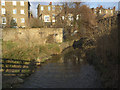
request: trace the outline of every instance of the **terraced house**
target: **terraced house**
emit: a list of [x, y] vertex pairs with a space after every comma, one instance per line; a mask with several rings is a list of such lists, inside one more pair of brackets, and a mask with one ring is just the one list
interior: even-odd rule
[[0, 16], [2, 20], [1, 22], [3, 27], [4, 26], [10, 27], [10, 24], [11, 20], [14, 20], [17, 24], [18, 27], [27, 27], [29, 21], [30, 13], [30, 2], [29, 4], [28, 0], [22, 0], [24, 1], [20, 0], [11, 1], [7, 0], [1, 0], [0, 3], [0, 8], [1, 6], [0, 11]]
[[117, 11], [116, 11], [114, 6], [111, 10], [110, 8], [106, 9], [101, 6], [100, 7], [94, 8], [92, 8], [92, 10], [95, 15], [101, 17], [99, 18], [104, 18], [112, 16], [117, 14]]
[[52, 5], [52, 3], [51, 1], [49, 5], [44, 5], [38, 4], [37, 10], [37, 14], [38, 18], [46, 23], [50, 23], [54, 24], [56, 22], [56, 18], [55, 17], [62, 11], [63, 7], [62, 5]]

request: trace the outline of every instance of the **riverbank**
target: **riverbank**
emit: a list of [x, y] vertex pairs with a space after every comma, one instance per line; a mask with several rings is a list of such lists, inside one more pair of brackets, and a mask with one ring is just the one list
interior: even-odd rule
[[[38, 62], [39, 62], [38, 66], [39, 66], [43, 63], [44, 63], [49, 60], [54, 56], [60, 54], [63, 50], [65, 48], [71, 45], [72, 44], [71, 42], [55, 43], [50, 43], [43, 45], [34, 45], [30, 47], [23, 43], [23, 44], [15, 42], [9, 42], [11, 41], [4, 42], [3, 40], [2, 44], [2, 48], [3, 50], [2, 55], [3, 53], [3, 58], [13, 59], [26, 60], [33, 60], [33, 59]], [[5, 78], [9, 78], [7, 77], [5, 77], [3, 78], [4, 83], [3, 87], [5, 87], [3, 88], [8, 87], [8, 88], [12, 86], [11, 82], [16, 82], [13, 84], [18, 84], [19, 86], [19, 79], [22, 80], [20, 79], [25, 80], [23, 79], [27, 77], [20, 77], [16, 76], [18, 77], [14, 77], [16, 79], [10, 82], [8, 81], [7, 83], [4, 79]], [[13, 77], [8, 77], [10, 78], [12, 79]], [[16, 81], [17, 79], [17, 83]], [[14, 87], [13, 85], [12, 87]], [[27, 71], [26, 72], [27, 74]]]
[[69, 42], [57, 43], [50, 43], [43, 45], [34, 45], [30, 47], [30, 46], [23, 44], [25, 43], [19, 44], [21, 43], [11, 42], [10, 41], [4, 42], [3, 40], [2, 44], [2, 48], [3, 52], [2, 51], [3, 55], [3, 58], [20, 59], [23, 60], [33, 60], [31, 59], [37, 60], [39, 59], [43, 62], [46, 57], [49, 57], [54, 54], [60, 54], [62, 50], [70, 45], [70, 44]]
[[119, 84], [118, 82], [119, 76], [118, 69], [119, 71], [118, 52], [118, 30], [115, 26], [115, 28], [111, 28], [113, 29], [107, 33], [108, 32], [103, 32], [101, 35], [96, 38], [95, 43], [95, 47], [91, 48], [85, 48], [88, 46], [84, 46], [83, 49], [83, 53], [85, 54], [85, 58], [88, 62], [89, 64], [94, 66], [96, 70], [96, 71], [100, 72], [100, 77], [101, 77], [100, 79], [102, 82], [104, 88], [119, 88]]

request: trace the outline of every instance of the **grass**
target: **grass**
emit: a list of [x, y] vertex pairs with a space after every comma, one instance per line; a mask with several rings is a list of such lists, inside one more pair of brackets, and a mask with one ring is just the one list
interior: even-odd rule
[[[60, 45], [60, 43], [56, 44], [58, 43], [51, 43], [43, 45], [39, 45], [31, 46], [31, 47], [24, 44], [23, 42], [23, 44], [16, 42], [8, 41], [4, 42], [6, 41], [2, 41], [2, 57], [5, 58], [12, 59], [27, 60], [33, 60], [33, 59], [40, 62], [40, 63], [44, 63], [45, 62], [49, 59], [50, 59], [52, 54], [60, 54], [61, 49], [59, 45]], [[24, 74], [25, 72], [24, 77], [20, 76], [23, 78], [27, 76], [29, 75], [30, 71], [31, 70], [22, 70], [22, 71]], [[19, 68], [22, 66], [18, 65], [11, 65], [13, 66], [9, 65], [5, 65], [8, 67], [14, 67]], [[19, 74], [20, 70], [21, 69], [15, 70], [14, 69], [11, 71], [9, 70], [5, 72], [15, 72], [17, 73], [18, 72]], [[18, 61], [19, 62], [15, 61], [14, 63], [22, 63]], [[12, 63], [14, 62], [12, 61], [6, 61]], [[30, 63], [26, 62], [24, 63], [28, 64]], [[4, 67], [4, 65], [1, 66]], [[30, 68], [29, 65], [28, 68]]]
[[27, 60], [36, 59], [38, 57], [43, 57], [48, 56], [52, 54], [56, 54], [60, 52], [60, 49], [59, 44], [54, 43], [54, 44], [39, 45], [34, 46], [30, 47], [24, 46], [26, 45], [21, 46], [17, 43], [8, 41], [9, 42], [2, 42], [3, 52], [3, 58], [7, 58], [18, 59], [26, 60], [27, 58]]

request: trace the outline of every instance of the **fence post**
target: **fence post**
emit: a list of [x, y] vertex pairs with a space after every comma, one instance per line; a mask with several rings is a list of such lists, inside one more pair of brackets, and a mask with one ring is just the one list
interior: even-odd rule
[[22, 73], [23, 65], [24, 61], [21, 61], [21, 63], [20, 74]]
[[30, 73], [31, 75], [34, 71], [36, 66], [35, 60], [31, 60], [29, 65]]
[[4, 60], [4, 72], [6, 72], [6, 60]]

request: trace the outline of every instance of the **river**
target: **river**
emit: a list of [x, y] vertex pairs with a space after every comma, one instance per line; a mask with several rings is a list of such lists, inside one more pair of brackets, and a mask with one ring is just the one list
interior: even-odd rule
[[29, 77], [25, 79], [25, 82], [20, 86], [23, 88], [99, 88], [103, 85], [101, 85], [99, 73], [95, 70], [95, 68], [86, 61], [81, 59], [82, 60], [77, 60], [77, 54], [76, 56], [73, 54], [69, 55], [69, 53], [66, 59], [65, 56], [55, 56], [50, 60], [43, 64], [42, 65], [42, 66], [37, 69], [34, 74], [33, 74]]

